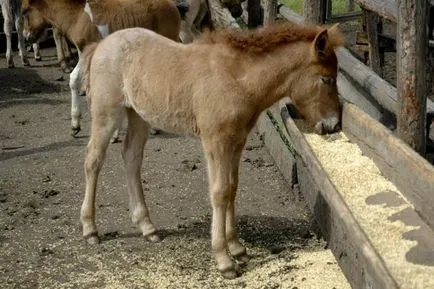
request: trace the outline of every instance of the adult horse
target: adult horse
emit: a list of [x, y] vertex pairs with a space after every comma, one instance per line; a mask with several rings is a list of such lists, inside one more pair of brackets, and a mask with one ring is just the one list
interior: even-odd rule
[[200, 138], [208, 164], [209, 186], [213, 211], [212, 224], [212, 247], [218, 270], [227, 278], [237, 277], [237, 269], [228, 252], [243, 263], [247, 261], [246, 249], [239, 241], [236, 228], [235, 213], [235, 195], [237, 190], [239, 162], [248, 135], [262, 111], [283, 97], [289, 95], [302, 116], [321, 134], [335, 131], [338, 127], [340, 116], [340, 108], [336, 84], [337, 60], [334, 50], [341, 42], [341, 36], [336, 27], [328, 28], [276, 23], [258, 30], [247, 32], [210, 32], [200, 40], [187, 45], [180, 44], [146, 29], [134, 28], [115, 32], [99, 43], [89, 46], [82, 55], [85, 72], [84, 83], [90, 107], [91, 119], [91, 136], [88, 144], [85, 163], [86, 187], [81, 216], [84, 237], [91, 243], [99, 242], [95, 220], [95, 200], [98, 175], [102, 166], [111, 135], [126, 114], [128, 118], [128, 129], [123, 151], [133, 223], [137, 225], [148, 240], [155, 241], [159, 239], [149, 216], [143, 193], [140, 175], [144, 147], [150, 126], [177, 133], [183, 133]]

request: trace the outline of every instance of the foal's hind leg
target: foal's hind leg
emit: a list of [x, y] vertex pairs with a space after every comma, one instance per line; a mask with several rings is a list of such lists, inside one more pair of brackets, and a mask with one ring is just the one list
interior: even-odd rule
[[94, 244], [99, 242], [95, 220], [95, 201], [98, 176], [102, 167], [105, 158], [105, 154], [112, 134], [116, 127], [123, 117], [122, 108], [120, 108], [115, 111], [109, 112], [103, 112], [99, 114], [92, 112], [91, 137], [88, 144], [84, 168], [85, 168], [86, 184], [85, 194], [82, 206], [80, 219], [82, 224], [84, 238], [87, 239], [88, 243]]
[[150, 241], [155, 242], [160, 240], [156, 233], [156, 229], [150, 219], [143, 192], [142, 184], [140, 180], [141, 165], [142, 165], [144, 146], [147, 140], [150, 127], [133, 109], [127, 109], [128, 121], [128, 129], [122, 153], [124, 161], [127, 178], [129, 198], [130, 200], [130, 208], [132, 215], [132, 220], [135, 225], [139, 227], [145, 237]]

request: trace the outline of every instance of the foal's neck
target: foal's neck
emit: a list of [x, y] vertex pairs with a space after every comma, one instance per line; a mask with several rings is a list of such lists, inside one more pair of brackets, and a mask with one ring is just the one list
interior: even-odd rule
[[282, 98], [288, 95], [291, 89], [292, 84], [301, 76], [305, 67], [306, 60], [309, 56], [309, 47], [308, 43], [300, 42], [291, 44], [290, 46], [277, 48], [273, 51], [259, 55], [250, 55], [240, 56], [243, 62], [242, 69], [243, 73], [240, 76], [240, 81], [249, 94], [249, 97], [254, 98], [254, 102], [258, 104], [260, 111], [264, 110]]

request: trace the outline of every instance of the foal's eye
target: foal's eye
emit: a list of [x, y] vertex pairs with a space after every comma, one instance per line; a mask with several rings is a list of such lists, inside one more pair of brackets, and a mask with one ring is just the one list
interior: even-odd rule
[[321, 76], [321, 82], [325, 84], [328, 84], [329, 85], [334, 83], [335, 81], [336, 80], [332, 77], [328, 76]]

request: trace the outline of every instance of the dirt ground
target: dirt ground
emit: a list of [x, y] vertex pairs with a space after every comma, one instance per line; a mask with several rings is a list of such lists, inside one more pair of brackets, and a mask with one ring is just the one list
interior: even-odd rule
[[0, 61], [0, 288], [293, 288], [350, 288], [325, 242], [314, 234], [310, 215], [300, 194], [292, 192], [283, 179], [258, 134], [252, 133], [242, 159], [237, 207], [239, 218], [240, 235], [252, 258], [248, 265], [242, 269], [242, 277], [229, 281], [222, 279], [217, 271], [211, 254], [209, 233], [211, 212], [207, 191], [206, 168], [198, 140], [164, 133], [151, 137], [146, 148], [142, 176], [150, 212], [163, 240], [159, 243], [147, 243], [130, 221], [126, 188], [120, 153], [121, 144], [110, 145], [105, 165], [100, 178], [97, 199], [97, 222], [102, 243], [95, 246], [86, 245], [81, 236], [79, 214], [84, 188], [83, 158], [88, 136], [89, 116], [84, 114], [80, 138], [70, 137], [70, 99], [68, 85], [69, 76], [61, 72], [55, 63], [54, 49], [46, 49], [41, 52], [45, 61], [37, 63], [31, 60], [32, 68], [23, 68], [16, 58], [17, 69], [7, 69], [4, 57]]

